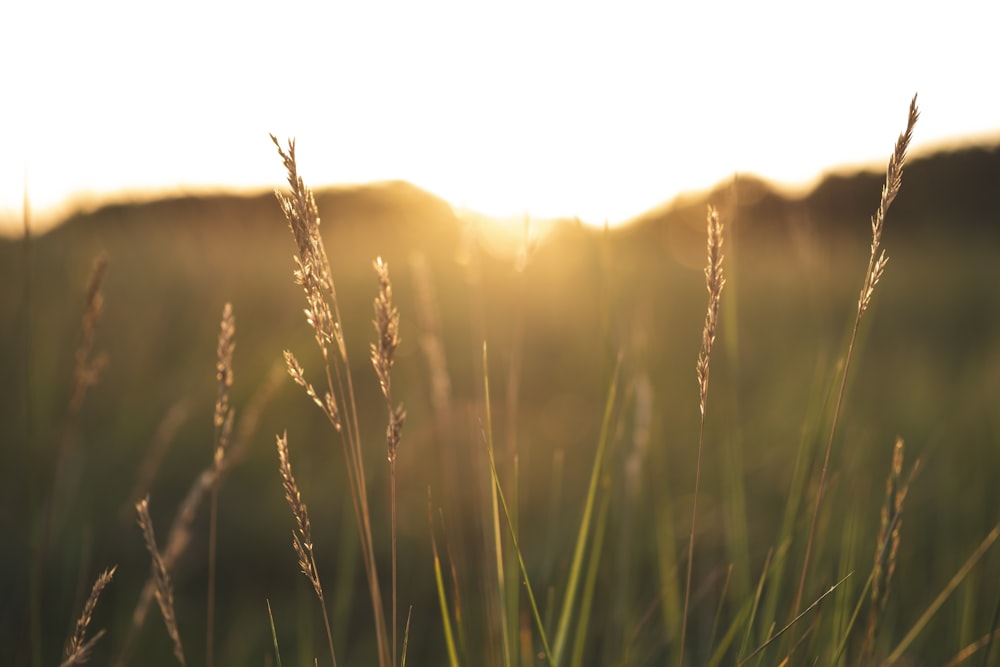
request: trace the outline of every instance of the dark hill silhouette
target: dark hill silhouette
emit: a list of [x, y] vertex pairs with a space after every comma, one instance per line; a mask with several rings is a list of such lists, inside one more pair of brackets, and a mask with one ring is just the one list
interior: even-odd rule
[[[651, 225], [682, 223], [702, 225], [706, 206], [711, 203], [721, 207], [738, 224], [750, 229], [776, 232], [803, 225], [836, 235], [846, 228], [866, 233], [864, 224], [877, 209], [885, 174], [871, 170], [852, 173], [830, 173], [805, 195], [784, 196], [777, 186], [755, 176], [743, 176], [724, 182], [705, 192], [685, 194], [638, 217], [631, 222], [639, 230]], [[918, 233], [953, 232], [957, 230], [994, 234], [1000, 219], [1000, 145], [991, 147], [978, 147], [939, 153], [909, 161], [904, 169], [903, 187], [892, 208], [892, 217], [900, 222], [896, 227]]]
[[[621, 234], [626, 239], [660, 234], [652, 228], [680, 223], [701, 229], [706, 205], [711, 203], [721, 208], [730, 221], [741, 226], [741, 233], [787, 233], [792, 230], [821, 231], [834, 237], [847, 230], [865, 235], [866, 222], [878, 205], [884, 175], [871, 170], [852, 173], [830, 172], [809, 193], [788, 196], [777, 186], [753, 175], [739, 175], [704, 191], [685, 193], [632, 219]], [[994, 233], [1000, 221], [1000, 144], [937, 153], [910, 161], [905, 168], [903, 188], [893, 207], [894, 227], [910, 233], [930, 234], [944, 232]], [[446, 201], [407, 182], [394, 181], [358, 186], [346, 186], [317, 189], [317, 200], [326, 230], [336, 227], [343, 243], [362, 243], [364, 239], [385, 239], [387, 234], [397, 241], [424, 247], [432, 240], [454, 247], [462, 231], [459, 217]], [[248, 195], [226, 194], [173, 197], [143, 202], [113, 203], [73, 215], [45, 235], [56, 238], [99, 237], [139, 224], [170, 225], [174, 232], [210, 225], [214, 228], [255, 234], [284, 233], [284, 222], [271, 191]], [[472, 215], [462, 219], [483, 219], [487, 216]]]

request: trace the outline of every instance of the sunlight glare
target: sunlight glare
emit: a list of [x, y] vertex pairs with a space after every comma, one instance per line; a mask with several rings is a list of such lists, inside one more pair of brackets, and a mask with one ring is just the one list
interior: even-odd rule
[[[1000, 127], [1000, 89], [954, 75], [993, 60], [991, 28], [1000, 8], [973, 1], [947, 13], [914, 4], [846, 2], [834, 13], [786, 0], [711, 6], [695, 3], [586, 3], [513, 1], [493, 8], [446, 0], [421, 3], [293, 3], [281, 10], [290, 22], [251, 6], [185, 1], [154, 19], [145, 8], [119, 0], [63, 7], [56, 21], [51, 3], [18, 3], [13, 11], [21, 28], [0, 39], [0, 60], [27, 64], [2, 71], [4, 126], [14, 128], [15, 141], [0, 160], [0, 217], [19, 221], [25, 176], [37, 218], [54, 218], [58, 206], [138, 191], [275, 187], [283, 178], [267, 134], [298, 138], [301, 171], [314, 186], [404, 179], [460, 207], [499, 217], [577, 217], [591, 225], [618, 224], [687, 190], [706, 189], [736, 173], [755, 173], [775, 181], [800, 185], [838, 164], [876, 164], [887, 152], [913, 92], [919, 91], [925, 114], [915, 154], [923, 146], [968, 134], [995, 136]], [[879, 25], [916, 46], [904, 51]]]

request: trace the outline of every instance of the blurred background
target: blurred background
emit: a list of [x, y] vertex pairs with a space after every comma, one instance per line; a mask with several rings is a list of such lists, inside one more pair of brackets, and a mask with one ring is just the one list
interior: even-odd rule
[[[147, 491], [161, 547], [183, 498], [212, 459], [216, 344], [222, 307], [231, 301], [236, 319], [234, 406], [246, 453], [220, 487], [216, 656], [220, 664], [269, 664], [272, 647], [265, 600], [270, 601], [286, 662], [309, 665], [325, 644], [317, 603], [288, 543], [293, 524], [277, 475], [274, 436], [287, 430], [294, 469], [309, 507], [338, 648], [345, 663], [374, 663], [372, 626], [339, 444], [323, 416], [283, 371], [282, 351], [290, 348], [317, 382], [321, 364], [292, 274], [294, 245], [272, 191], [286, 178], [267, 132], [298, 137], [299, 171], [316, 192], [357, 388], [380, 574], [388, 582], [388, 494], [382, 399], [368, 360], [377, 255], [389, 264], [402, 327], [393, 391], [409, 412], [399, 453], [400, 602], [413, 607], [410, 664], [442, 664], [446, 658], [433, 574], [428, 507], [465, 614], [467, 664], [498, 664], [484, 430], [482, 343], [489, 345], [493, 424], [502, 481], [517, 492], [522, 548], [545, 615], [554, 615], [565, 582], [616, 357], [623, 362], [605, 482], [610, 513], [587, 664], [652, 664], [677, 649], [670, 553], [685, 561], [698, 430], [697, 358], [704, 316], [705, 210], [714, 203], [726, 225], [726, 287], [710, 388], [690, 645], [692, 665], [708, 661], [715, 610], [749, 600], [779, 534], [797, 469], [819, 470], [887, 160], [915, 90], [922, 112], [900, 194], [889, 213], [883, 243], [891, 260], [861, 329], [835, 449], [814, 575], [827, 586], [844, 570], [858, 569], [843, 598], [857, 599], [870, 566], [894, 440], [905, 438], [908, 464], [922, 460], [907, 501], [895, 588], [886, 613], [883, 643], [893, 647], [999, 519], [1000, 329], [997, 222], [1000, 218], [1000, 96], [985, 80], [993, 5], [961, 2], [944, 14], [891, 4], [824, 15], [789, 4], [655, 10], [643, 3], [594, 11], [553, 3], [473, 10], [448, 4], [300, 4], [271, 12], [213, 4], [157, 16], [130, 6], [27, 3], [13, 8], [2, 56], [8, 101], [0, 113], [13, 132], [1, 165], [0, 330], [2, 517], [7, 547], [0, 556], [0, 642], [16, 665], [54, 663], [98, 571], [120, 565], [95, 614], [94, 628], [106, 628], [95, 663], [173, 664], [170, 645], [155, 607], [137, 632], [131, 618], [150, 566], [132, 504]], [[941, 664], [991, 629], [1000, 559], [990, 551], [912, 648], [926, 664]], [[203, 503], [173, 573], [180, 631], [192, 663], [204, 653], [208, 512]], [[98, 257], [108, 260], [92, 353], [104, 370], [84, 394], [74, 395], [88, 280]], [[801, 512], [786, 574], [772, 604], [788, 607], [808, 523]]]

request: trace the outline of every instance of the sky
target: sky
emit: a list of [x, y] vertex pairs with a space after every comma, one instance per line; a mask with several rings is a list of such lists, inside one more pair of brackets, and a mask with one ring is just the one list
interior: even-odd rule
[[1000, 141], [1000, 92], [995, 27], [1000, 24], [1000, 2], [917, 3], [900, 1], [616, 2], [559, 1], [281, 2], [186, 0], [155, 4], [121, 0], [60, 1], [22, 0], [0, 8], [0, 218], [20, 229], [25, 191], [30, 199], [32, 224], [44, 228], [73, 208], [128, 195], [173, 194], [219, 188], [271, 188], [283, 184], [283, 169], [267, 134], [297, 138], [300, 172], [311, 186], [404, 179], [459, 206], [495, 216], [576, 216], [595, 224], [622, 222], [686, 190], [706, 188], [737, 173], [756, 173], [778, 182], [802, 185], [838, 164], [883, 166], [905, 121], [909, 100], [917, 92], [922, 113], [912, 145], [915, 153], [943, 147], [953, 140]]

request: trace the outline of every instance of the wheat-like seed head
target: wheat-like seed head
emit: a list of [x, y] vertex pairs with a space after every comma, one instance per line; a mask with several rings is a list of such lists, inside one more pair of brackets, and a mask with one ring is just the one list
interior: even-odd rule
[[97, 325], [103, 312], [104, 303], [102, 289], [108, 265], [107, 256], [102, 254], [96, 260], [87, 284], [85, 306], [80, 337], [75, 354], [74, 385], [70, 405], [71, 412], [77, 413], [82, 407], [83, 401], [88, 389], [96, 385], [108, 362], [107, 353], [94, 354], [94, 344]]
[[295, 383], [304, 388], [307, 394], [313, 401], [326, 415], [338, 432], [342, 431], [342, 424], [340, 412], [336, 401], [330, 392], [326, 392], [323, 398], [319, 396], [314, 387], [305, 378], [304, 370], [291, 351], [285, 350], [283, 354], [289, 374]]
[[82, 612], [76, 623], [74, 632], [67, 644], [65, 652], [66, 658], [60, 667], [83, 664], [88, 660], [93, 647], [104, 634], [104, 629], [100, 630], [90, 639], [86, 640], [86, 632], [101, 593], [106, 586], [110, 583], [118, 566], [114, 566], [101, 573], [93, 585], [91, 593], [86, 601]]
[[287, 152], [283, 149], [275, 136], [271, 136], [288, 174], [288, 183], [292, 193], [288, 196], [276, 191], [277, 197], [288, 222], [298, 251], [294, 259], [296, 266], [293, 275], [296, 283], [303, 287], [307, 303], [305, 311], [307, 321], [314, 330], [317, 342], [326, 358], [329, 343], [335, 344], [342, 359], [346, 359], [346, 347], [332, 305], [337, 299], [329, 264], [320, 232], [320, 219], [313, 192], [306, 186], [297, 172], [294, 140], [289, 140]]
[[399, 313], [392, 301], [392, 288], [387, 265], [379, 256], [373, 263], [379, 283], [379, 292], [374, 302], [376, 342], [371, 344], [371, 360], [380, 384], [384, 396], [391, 396], [391, 371], [394, 361], [394, 355], [399, 343]]
[[235, 346], [235, 322], [231, 304], [227, 302], [224, 307], [220, 327], [217, 349], [217, 396], [214, 415], [214, 424], [216, 431], [216, 444], [214, 458], [215, 466], [221, 466], [231, 436], [234, 416], [234, 410], [230, 407], [229, 398], [231, 388], [234, 380], [232, 359]]
[[889, 207], [897, 195], [901, 187], [903, 167], [915, 124], [919, 117], [919, 112], [916, 102], [918, 96], [914, 95], [910, 104], [906, 129], [899, 135], [887, 167], [885, 183], [883, 185], [879, 208], [871, 220], [872, 234], [869, 268], [859, 297], [858, 308], [858, 318], [868, 307], [875, 287], [882, 277], [888, 258], [880, 248], [881, 238], [883, 232], [885, 217]]
[[880, 618], [886, 606], [890, 593], [890, 588], [896, 565], [901, 536], [902, 514], [903, 506], [913, 472], [908, 480], [903, 480], [902, 475], [904, 452], [904, 442], [902, 438], [897, 438], [894, 447], [891, 466], [886, 482], [884, 502], [881, 510], [880, 523], [874, 559], [870, 597], [870, 607], [865, 639], [862, 653], [870, 658], [873, 651]]
[[160, 607], [166, 628], [174, 646], [174, 654], [181, 665], [186, 665], [186, 662], [175, 616], [172, 584], [164, 560], [157, 548], [153, 526], [149, 513], [148, 496], [136, 504], [139, 525], [142, 531], [146, 546], [151, 555], [155, 585], [155, 596]]
[[710, 357], [716, 334], [721, 293], [725, 283], [722, 263], [723, 227], [716, 208], [709, 206], [707, 220], [708, 235], [707, 244], [708, 261], [705, 269], [706, 283], [709, 299], [703, 333], [702, 348], [697, 361], [697, 372], [700, 394], [700, 409], [703, 416], [706, 408], [709, 375]]
[[286, 499], [290, 507], [296, 522], [297, 532], [293, 529], [293, 548], [297, 555], [301, 571], [310, 581], [318, 598], [323, 601], [323, 594], [313, 554], [313, 543], [311, 537], [311, 525], [306, 504], [302, 501], [300, 492], [294, 477], [290, 462], [286, 434], [276, 437], [279, 460], [279, 470]]
[[394, 362], [394, 355], [399, 343], [399, 313], [392, 301], [392, 288], [387, 266], [379, 256], [373, 264], [378, 278], [379, 292], [374, 302], [376, 341], [370, 345], [371, 359], [388, 409], [388, 422], [386, 434], [389, 460], [394, 461], [399, 443], [401, 431], [406, 414], [402, 406], [392, 406], [391, 372]]

